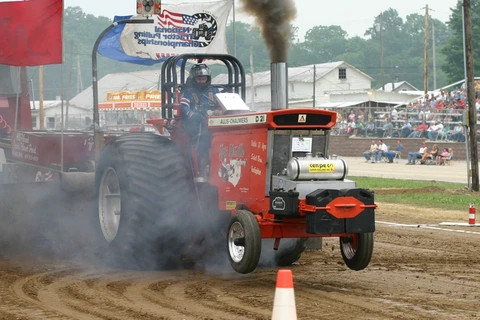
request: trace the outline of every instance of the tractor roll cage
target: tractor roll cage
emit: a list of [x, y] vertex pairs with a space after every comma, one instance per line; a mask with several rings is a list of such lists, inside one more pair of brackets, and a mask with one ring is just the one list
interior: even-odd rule
[[186, 85], [187, 78], [186, 75], [186, 62], [201, 63], [205, 60], [214, 60], [222, 62], [225, 66], [227, 70], [227, 83], [217, 83], [211, 85], [224, 91], [238, 93], [245, 102], [246, 91], [245, 86], [245, 73], [242, 65], [238, 59], [233, 56], [226, 54], [183, 54], [170, 57], [162, 64], [159, 87], [160, 85], [162, 104], [162, 118], [172, 118], [173, 114], [173, 106], [175, 102], [175, 91], [181, 91]]

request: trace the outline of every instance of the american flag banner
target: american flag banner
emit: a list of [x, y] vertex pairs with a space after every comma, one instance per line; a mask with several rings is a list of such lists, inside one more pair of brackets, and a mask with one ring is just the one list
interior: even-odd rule
[[[151, 17], [155, 20], [153, 24], [127, 24], [121, 33], [119, 41], [124, 54], [131, 57], [137, 57], [158, 62], [170, 56], [185, 53], [214, 53], [218, 54], [227, 53], [226, 26], [229, 14], [233, 6], [233, 0], [224, 0], [220, 1], [192, 3], [170, 4], [162, 4], [161, 14]], [[131, 19], [141, 19], [141, 16], [136, 16]], [[102, 55], [106, 54], [99, 50]]]
[[157, 20], [159, 25], [167, 27], [170, 26], [176, 27], [180, 27], [183, 25], [193, 25], [196, 23], [198, 19], [192, 16], [184, 14], [173, 12], [171, 12], [167, 10], [163, 10], [161, 14], [157, 16]]

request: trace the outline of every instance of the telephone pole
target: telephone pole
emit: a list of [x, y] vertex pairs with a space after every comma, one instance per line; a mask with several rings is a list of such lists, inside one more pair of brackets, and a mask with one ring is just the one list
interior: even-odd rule
[[429, 37], [429, 18], [428, 3], [425, 8], [425, 41], [424, 62], [424, 95], [428, 94], [428, 56], [429, 45], [428, 41]]
[[436, 63], [436, 53], [435, 34], [435, 30], [434, 23], [432, 20], [432, 55], [433, 73], [433, 90], [436, 90], [437, 88], [437, 82]]
[[380, 14], [379, 33], [380, 31], [380, 57], [381, 69], [382, 85], [382, 89], [384, 92], [385, 88], [384, 71], [384, 63], [383, 44], [383, 31], [382, 14]]
[[40, 131], [45, 129], [44, 114], [44, 81], [43, 83], [44, 77], [44, 69], [43, 65], [40, 65], [39, 68], [39, 127]]
[[472, 179], [471, 187], [473, 191], [479, 191], [479, 172], [478, 159], [477, 142], [476, 129], [477, 115], [475, 103], [474, 69], [472, 32], [472, 21], [470, 4], [470, 0], [463, 0], [464, 25], [465, 41], [465, 45], [466, 83], [468, 107], [467, 129], [468, 129], [470, 155], [471, 171], [469, 174]]

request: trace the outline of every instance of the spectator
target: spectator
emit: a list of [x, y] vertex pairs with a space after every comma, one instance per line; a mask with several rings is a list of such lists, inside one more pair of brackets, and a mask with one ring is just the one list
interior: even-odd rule
[[[375, 153], [375, 162], [380, 162], [382, 156], [386, 155], [387, 151], [388, 153], [388, 148], [384, 142], [382, 141], [384, 140], [379, 140], [379, 143], [377, 151]], [[392, 163], [393, 161], [393, 156], [392, 158]]]
[[407, 118], [405, 121], [405, 124], [402, 126], [400, 136], [401, 138], [405, 138], [409, 136], [409, 135], [412, 131], [412, 126], [409, 120]]
[[338, 123], [339, 134], [344, 134], [346, 133], [347, 127], [348, 125], [346, 120], [344, 118], [342, 121]]
[[440, 131], [437, 137], [437, 140], [446, 140], [449, 135], [452, 131], [449, 124], [446, 124], [441, 132]]
[[387, 118], [386, 122], [383, 126], [382, 128], [378, 128], [377, 131], [377, 135], [378, 137], [382, 137], [386, 134], [384, 133], [391, 134], [393, 129], [393, 125], [390, 118]]
[[366, 125], [365, 126], [365, 132], [367, 136], [373, 136], [375, 132], [375, 126], [373, 122], [372, 121], [368, 121]]
[[419, 159], [421, 159], [427, 150], [426, 143], [424, 142], [422, 142], [422, 144], [418, 151], [419, 152], [409, 152], [408, 155], [408, 160], [407, 165], [414, 165], [416, 160]]
[[402, 151], [404, 150], [404, 146], [402, 144], [400, 140], [397, 140], [397, 144], [395, 150], [395, 158], [400, 158], [401, 156]]
[[409, 138], [421, 138], [425, 133], [428, 128], [428, 127], [425, 121], [422, 121], [422, 123], [416, 127], [414, 131], [407, 137]]
[[363, 154], [363, 155], [367, 161], [367, 162], [371, 160], [372, 164], [374, 161], [374, 157], [376, 150], [377, 152], [378, 146], [375, 141], [376, 140], [372, 140], [372, 144], [370, 146], [369, 150], [365, 151]]
[[426, 116], [422, 108], [420, 107], [422, 106], [418, 106], [418, 115], [417, 113], [418, 120], [423, 122], [426, 121]]
[[452, 148], [444, 148], [441, 154], [436, 157], [436, 164], [439, 165], [444, 165], [453, 158], [453, 152]]
[[393, 163], [396, 156], [397, 156], [397, 152], [395, 151], [390, 151], [388, 147], [384, 144], [385, 148], [384, 146], [385, 151], [383, 151], [383, 156], [387, 157], [388, 163]]
[[355, 110], [351, 109], [350, 114], [348, 116], [348, 121], [351, 122], [356, 120], [356, 116], [354, 111]]
[[448, 150], [448, 148], [443, 148], [442, 152], [438, 155], [437, 154], [436, 161], [436, 165], [440, 165], [441, 161], [442, 156], [443, 157], [447, 157], [449, 155]]
[[420, 163], [423, 164], [428, 164], [430, 159], [432, 161], [435, 160], [439, 152], [439, 149], [437, 144], [434, 144], [431, 151], [430, 152], [426, 151], [425, 151], [423, 155]]
[[357, 122], [364, 122], [365, 120], [365, 116], [363, 111], [359, 108], [357, 108], [357, 114], [356, 112]]
[[458, 122], [457, 124], [451, 132], [450, 139], [452, 141], [463, 142], [465, 141], [464, 128], [462, 122]]
[[461, 110], [465, 109], [465, 101], [461, 99], [460, 99], [456, 101], [455, 106], [456, 104], [456, 109], [463, 109]]
[[443, 129], [443, 124], [439, 121], [435, 122], [437, 123], [432, 122], [432, 124], [427, 130], [427, 136], [429, 140], [435, 141], [438, 135]]
[[436, 107], [437, 110], [443, 110], [445, 106], [445, 103], [443, 99], [439, 99], [437, 102]]
[[366, 131], [364, 122], [362, 120], [358, 120], [357, 127], [355, 135], [361, 136], [362, 135], [366, 136]]
[[392, 111], [391, 112], [391, 119], [394, 121], [398, 119], [398, 112], [396, 108], [397, 107], [393, 107]]
[[354, 120], [349, 122], [348, 121], [347, 130], [347, 134], [351, 136], [355, 136], [357, 131], [357, 127], [355, 122]]

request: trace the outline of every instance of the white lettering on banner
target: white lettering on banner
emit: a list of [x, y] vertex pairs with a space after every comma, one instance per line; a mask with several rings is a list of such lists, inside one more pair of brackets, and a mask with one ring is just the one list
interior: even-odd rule
[[231, 117], [211, 118], [208, 120], [208, 124], [210, 127], [221, 126], [242, 125], [249, 124], [253, 124], [266, 123], [267, 118], [267, 114], [258, 114], [260, 115], [243, 116]]
[[21, 132], [18, 132], [14, 137], [12, 145], [12, 155], [17, 158], [30, 161], [38, 162], [39, 158], [37, 152], [37, 147], [32, 145], [28, 136]]
[[[156, 60], [173, 55], [185, 53], [228, 53], [226, 38], [226, 26], [229, 14], [233, 5], [232, 0], [214, 2], [170, 4], [162, 4], [161, 15], [153, 15], [154, 24], [126, 24], [120, 38], [121, 47], [127, 55]], [[137, 14], [133, 19], [143, 18]]]

